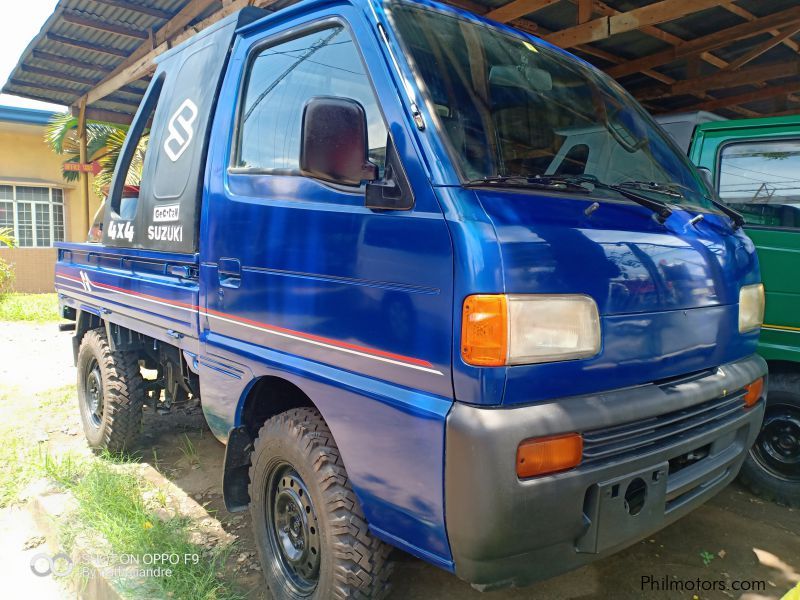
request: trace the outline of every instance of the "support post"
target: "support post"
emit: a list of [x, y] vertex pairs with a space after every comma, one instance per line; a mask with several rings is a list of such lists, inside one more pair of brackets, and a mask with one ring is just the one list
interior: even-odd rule
[[[86, 100], [84, 97], [81, 102], [78, 123], [79, 151], [79, 159], [81, 164], [86, 164], [88, 161], [88, 157], [86, 123]], [[81, 201], [84, 211], [85, 221], [84, 234], [89, 231], [91, 224], [91, 219], [89, 203], [89, 174], [84, 171], [80, 171], [80, 178]]]

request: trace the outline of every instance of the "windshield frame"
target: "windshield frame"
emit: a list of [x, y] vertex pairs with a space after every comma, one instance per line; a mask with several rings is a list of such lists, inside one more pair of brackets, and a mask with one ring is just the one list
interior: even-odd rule
[[[575, 66], [582, 76], [599, 78], [615, 92], [621, 100], [652, 128], [653, 132], [672, 152], [697, 183], [696, 194], [703, 199], [699, 201], [682, 193], [678, 202], [667, 202], [661, 194], [652, 194], [655, 198], [682, 209], [690, 209], [697, 212], [719, 215], [723, 214], [714, 204], [714, 192], [708, 188], [686, 154], [682, 152], [673, 139], [660, 127], [652, 116], [616, 81], [583, 59], [531, 34], [501, 23], [495, 23], [473, 13], [455, 7], [422, 0], [412, 2], [408, 0], [385, 0], [384, 7], [386, 18], [427, 111], [427, 120], [431, 121], [439, 141], [446, 151], [449, 164], [459, 181], [460, 187], [476, 187], [475, 178], [468, 175], [461, 164], [460, 155], [451, 140], [438, 113], [426, 80], [416, 62], [414, 55], [407, 44], [402, 29], [398, 26], [393, 10], [397, 7], [429, 12], [491, 30], [555, 54]], [[518, 190], [547, 195], [552, 193], [561, 195], [574, 196], [574, 192], [567, 190], [530, 188], [520, 185]], [[630, 204], [631, 200], [624, 198], [592, 193], [592, 199]], [[504, 190], [516, 191], [511, 185]]]

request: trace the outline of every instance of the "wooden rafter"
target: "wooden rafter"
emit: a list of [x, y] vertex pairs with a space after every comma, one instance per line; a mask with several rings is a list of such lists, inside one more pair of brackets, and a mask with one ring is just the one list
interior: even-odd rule
[[173, 15], [167, 11], [142, 5], [140, 2], [133, 2], [125, 0], [93, 0], [94, 2], [128, 10], [136, 12], [157, 18], [166, 20], [170, 19]]
[[514, 0], [484, 14], [486, 18], [494, 20], [501, 23], [507, 23], [513, 20], [535, 12], [560, 1], [561, 0]]
[[782, 30], [775, 36], [758, 45], [743, 55], [731, 62], [725, 69], [735, 70], [750, 62], [791, 37], [800, 32], [800, 26], [796, 25], [787, 27]]
[[[687, 41], [654, 25], [645, 25], [640, 28], [640, 31], [651, 37], [658, 39], [672, 46], [679, 46]], [[620, 11], [609, 6], [605, 3], [598, 0], [593, 1], [594, 10], [603, 15], [611, 16], [620, 14]], [[700, 53], [700, 58], [704, 61], [718, 68], [724, 68], [728, 63], [708, 52]]]
[[593, 0], [577, 0], [577, 24], [582, 24], [590, 21], [594, 11]]
[[696, 104], [682, 109], [688, 111], [706, 110], [710, 111], [722, 108], [763, 100], [784, 96], [796, 92], [800, 91], [800, 81], [778, 86], [770, 86], [754, 91], [742, 94], [720, 98]]
[[35, 59], [48, 62], [60, 64], [97, 72], [110, 72], [112, 67], [95, 63], [91, 63], [65, 56], [38, 50], [33, 50], [32, 55]]
[[787, 26], [800, 22], [800, 7], [795, 7], [748, 22], [718, 31], [714, 33], [688, 41], [681, 45], [627, 62], [608, 69], [607, 73], [613, 77], [618, 78], [634, 73], [666, 64], [682, 58], [687, 58], [728, 45], [740, 39], [751, 37], [770, 30], [778, 26]]
[[192, 0], [177, 13], [155, 33], [152, 40], [145, 41], [132, 53], [126, 53], [127, 58], [99, 84], [87, 94], [86, 99], [90, 105], [123, 85], [135, 80], [148, 73], [154, 69], [153, 59], [173, 45], [187, 39], [197, 31], [246, 6], [251, 5], [251, 0], [238, 0], [221, 9], [209, 17], [194, 30], [185, 31], [189, 24], [214, 4], [216, 0]]
[[95, 30], [140, 40], [146, 40], [149, 36], [148, 32], [139, 30], [126, 26], [86, 17], [77, 13], [65, 11], [61, 15], [61, 19], [66, 22]]
[[93, 86], [97, 83], [97, 79], [88, 78], [66, 73], [62, 71], [55, 71], [23, 64], [19, 67], [22, 72], [24, 72], [41, 75], [61, 80], [69, 81], [85, 85], [89, 85]]
[[48, 40], [69, 46], [85, 50], [89, 50], [98, 53], [119, 57], [127, 57], [130, 52], [116, 48], [109, 47], [71, 38], [49, 32], [45, 35]]
[[579, 25], [556, 32], [547, 37], [547, 41], [566, 48], [573, 47], [577, 45], [599, 41], [617, 34], [639, 29], [644, 26], [667, 22], [683, 16], [734, 1], [732, 0], [662, 0], [649, 5], [613, 15], [606, 15]]
[[701, 93], [711, 90], [718, 90], [738, 87], [769, 80], [800, 75], [800, 61], [789, 61], [756, 66], [736, 71], [722, 70], [712, 74], [678, 81], [668, 86], [657, 86], [633, 91], [632, 93], [640, 100], [647, 100], [680, 95]]
[[[757, 17], [745, 9], [735, 4], [727, 4], [724, 8], [728, 11], [748, 21], [753, 21], [757, 19]], [[786, 39], [782, 41], [782, 43], [796, 52], [800, 52], [800, 44], [790, 39]], [[776, 36], [780, 33], [777, 28], [768, 31], [769, 34]]]

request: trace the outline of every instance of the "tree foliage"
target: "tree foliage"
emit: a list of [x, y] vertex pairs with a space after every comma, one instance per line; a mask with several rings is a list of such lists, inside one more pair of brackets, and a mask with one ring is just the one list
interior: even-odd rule
[[[102, 122], [86, 121], [87, 155], [89, 161], [98, 161], [101, 170], [94, 179], [95, 192], [100, 196], [104, 195], [103, 191], [110, 183], [128, 131], [128, 126]], [[68, 156], [65, 162], [76, 163], [80, 161], [80, 146], [78, 136], [78, 118], [66, 112], [54, 115], [45, 132], [45, 141], [56, 154]], [[126, 180], [126, 185], [139, 185], [149, 136], [146, 132], [142, 137], [133, 156]], [[62, 172], [64, 180], [75, 182], [78, 178], [80, 173], [66, 170]]]

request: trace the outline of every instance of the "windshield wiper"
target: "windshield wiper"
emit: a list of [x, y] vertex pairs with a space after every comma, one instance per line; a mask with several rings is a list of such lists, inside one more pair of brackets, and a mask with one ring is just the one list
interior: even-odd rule
[[672, 214], [672, 210], [668, 205], [661, 201], [650, 198], [624, 186], [620, 185], [604, 183], [592, 175], [571, 175], [567, 176], [548, 176], [540, 178], [553, 181], [560, 181], [574, 183], [587, 183], [592, 185], [597, 188], [615, 191], [619, 194], [653, 211], [657, 215], [657, 219], [661, 224]]
[[[673, 182], [663, 183], [640, 181], [629, 181], [618, 184], [619, 186], [630, 187], [655, 192], [686, 199], [685, 195], [678, 190], [690, 188]], [[734, 230], [743, 227], [745, 220], [744, 216], [739, 212], [716, 200], [711, 196], [703, 195], [705, 199], [731, 219], [734, 226]]]
[[618, 183], [617, 186], [625, 188], [629, 188], [663, 194], [675, 198], [685, 199], [685, 195], [678, 191], [678, 188], [683, 187], [678, 184], [666, 183], [661, 183], [650, 181], [630, 180]]
[[[678, 183], [663, 183], [635, 181], [619, 183], [620, 186], [635, 186], [640, 189], [677, 196], [685, 199], [687, 197], [678, 190], [682, 189], [690, 189]], [[739, 212], [716, 200], [711, 196], [703, 195], [705, 199], [731, 219], [734, 226], [734, 230], [743, 227], [745, 220], [744, 216]]]
[[591, 191], [579, 182], [573, 181], [558, 177], [554, 178], [547, 176], [540, 176], [494, 175], [468, 181], [463, 185], [466, 187], [489, 186], [487, 187], [510, 187], [544, 189], [560, 191], [568, 191], [580, 193], [590, 193]]

